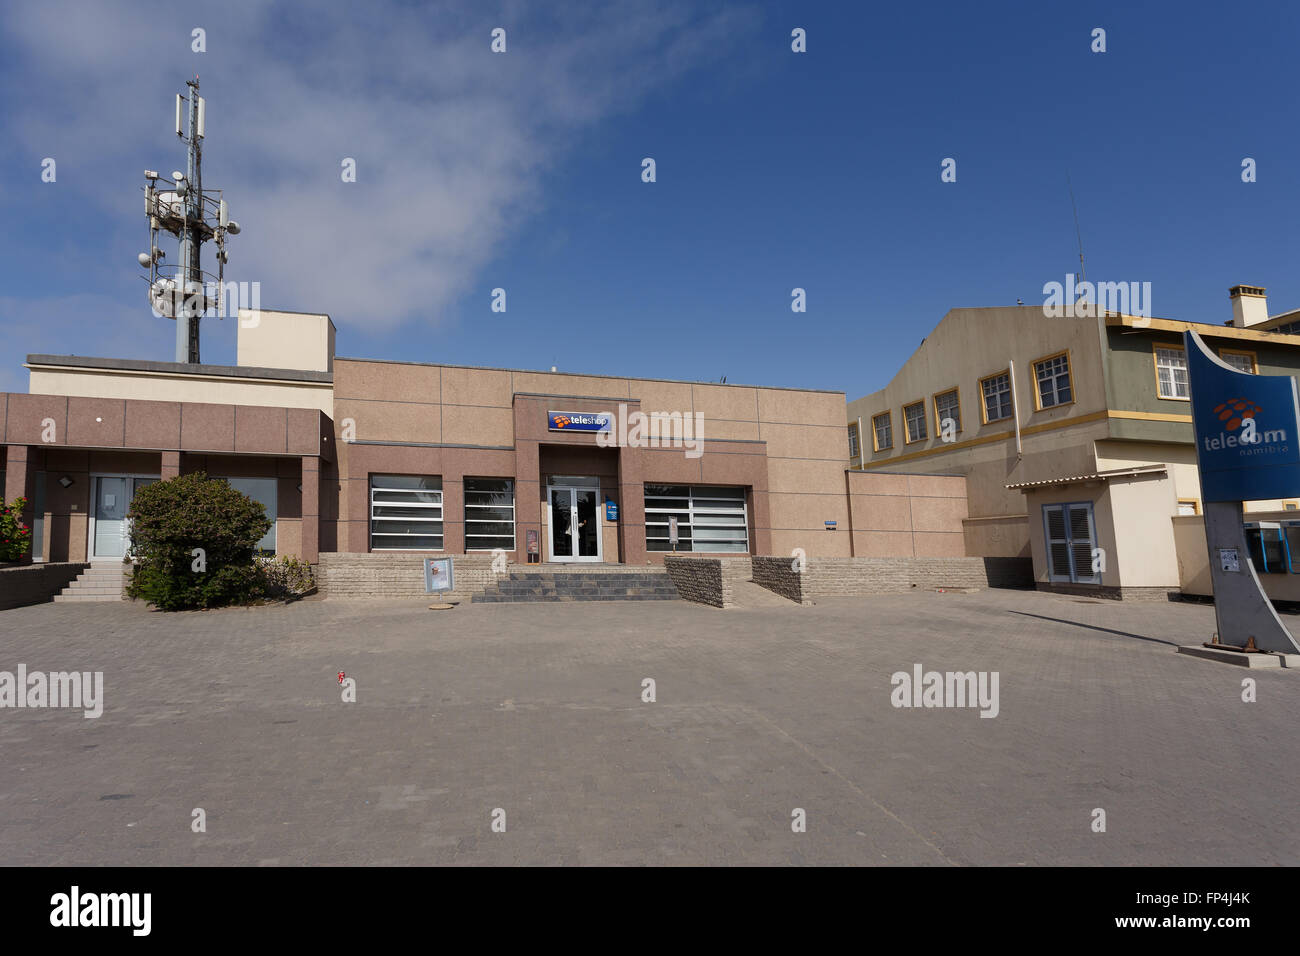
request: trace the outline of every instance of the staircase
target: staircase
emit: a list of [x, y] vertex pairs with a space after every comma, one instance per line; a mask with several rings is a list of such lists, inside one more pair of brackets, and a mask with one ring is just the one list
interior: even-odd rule
[[119, 559], [111, 562], [93, 563], [57, 595], [52, 598], [56, 602], [120, 602], [123, 598], [124, 576], [125, 565]]
[[679, 598], [676, 588], [666, 571], [648, 568], [622, 571], [512, 571], [490, 584], [482, 593], [474, 594], [471, 599], [474, 603], [527, 603], [538, 602], [675, 600]]

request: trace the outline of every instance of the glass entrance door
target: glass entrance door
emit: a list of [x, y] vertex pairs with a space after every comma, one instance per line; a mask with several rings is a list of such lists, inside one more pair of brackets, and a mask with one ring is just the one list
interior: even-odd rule
[[548, 555], [550, 561], [588, 561], [597, 562], [601, 560], [601, 539], [599, 523], [598, 490], [589, 488], [553, 486], [548, 489], [549, 516]]
[[95, 475], [91, 480], [94, 497], [92, 504], [88, 554], [90, 560], [111, 559], [124, 557], [129, 546], [129, 523], [127, 516], [130, 504], [139, 489], [160, 479], [149, 476]]

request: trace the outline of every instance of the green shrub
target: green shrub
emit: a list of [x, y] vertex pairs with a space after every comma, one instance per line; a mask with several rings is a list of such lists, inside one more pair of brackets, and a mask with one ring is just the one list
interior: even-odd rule
[[24, 497], [18, 497], [10, 505], [4, 505], [0, 498], [0, 554], [0, 561], [17, 561], [31, 548], [31, 529], [21, 522], [21, 517], [27, 501]]
[[137, 564], [126, 589], [129, 597], [144, 600], [162, 610], [205, 608], [249, 602], [266, 593], [262, 572], [255, 558], [255, 546], [272, 526], [263, 506], [230, 486], [225, 480], [209, 478], [202, 472], [183, 475], [151, 484], [137, 491], [128, 515], [131, 522], [131, 557]]
[[315, 590], [316, 584], [311, 565], [290, 556], [281, 556], [274, 558], [259, 558], [258, 562], [262, 575], [265, 592], [269, 597], [280, 598], [300, 597]]

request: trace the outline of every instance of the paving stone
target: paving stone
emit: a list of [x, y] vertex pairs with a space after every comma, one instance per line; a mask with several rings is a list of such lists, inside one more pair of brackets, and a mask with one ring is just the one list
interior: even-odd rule
[[[106, 702], [99, 720], [71, 710], [0, 709], [0, 865], [136, 865], [361, 864], [1294, 865], [1300, 862], [1300, 815], [1290, 798], [1300, 784], [1300, 747], [1294, 734], [1300, 679], [1293, 669], [1253, 671], [1257, 702], [1241, 701], [1244, 671], [1178, 654], [1178, 645], [1201, 643], [1215, 630], [1211, 606], [1082, 602], [1058, 595], [992, 590], [974, 594], [925, 592], [723, 611], [683, 601], [461, 604], [432, 614], [426, 596], [386, 601], [309, 600], [285, 606], [165, 615], [128, 602], [48, 604], [0, 612], [0, 670], [103, 670]], [[924, 670], [999, 672], [999, 714], [990, 720], [969, 708], [894, 708], [891, 676]], [[338, 671], [357, 680], [357, 703], [342, 703]], [[190, 832], [193, 808], [207, 811], [207, 834]], [[807, 810], [808, 831], [791, 833], [791, 811]], [[506, 809], [507, 833], [491, 832], [491, 813]], [[1092, 833], [1092, 810], [1107, 812], [1107, 833]], [[655, 680], [657, 702], [641, 702], [644, 678]]]

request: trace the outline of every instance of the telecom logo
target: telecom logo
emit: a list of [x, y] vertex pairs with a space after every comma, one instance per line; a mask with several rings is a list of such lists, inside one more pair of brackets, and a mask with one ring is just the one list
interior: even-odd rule
[[1216, 406], [1213, 411], [1225, 429], [1218, 437], [1207, 437], [1203, 439], [1205, 449], [1210, 452], [1237, 448], [1239, 455], [1268, 455], [1288, 451], [1288, 435], [1284, 429], [1263, 430], [1258, 427], [1256, 418], [1263, 410], [1260, 405], [1248, 399], [1232, 398]]
[[1216, 406], [1213, 410], [1221, 422], [1226, 422], [1225, 428], [1229, 431], [1234, 431], [1246, 421], [1253, 420], [1254, 416], [1263, 410], [1259, 405], [1246, 399], [1235, 398]]

